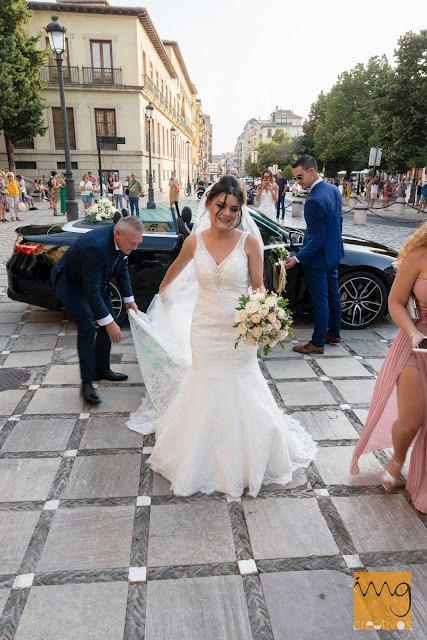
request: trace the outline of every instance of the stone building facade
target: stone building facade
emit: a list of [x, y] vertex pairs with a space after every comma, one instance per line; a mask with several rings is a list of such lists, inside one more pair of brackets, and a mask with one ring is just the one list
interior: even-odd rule
[[[122, 178], [134, 170], [146, 191], [148, 180], [148, 127], [145, 109], [150, 101], [154, 108], [151, 128], [153, 181], [155, 190], [167, 190], [169, 177], [174, 167], [182, 185], [199, 174], [200, 111], [197, 101], [197, 91], [190, 77], [177, 41], [161, 40], [145, 8], [112, 7], [105, 1], [88, 3], [81, 0], [63, 1], [58, 3], [30, 1], [29, 6], [33, 13], [28, 30], [29, 35], [41, 34], [40, 47], [48, 47], [48, 40], [44, 28], [55, 14], [66, 29], [66, 50], [64, 54], [64, 81], [73, 172], [77, 180], [89, 169], [97, 175], [98, 167], [96, 135], [107, 135], [125, 137], [124, 145], [103, 145], [101, 163], [106, 172], [117, 171]], [[16, 170], [31, 178], [47, 176], [51, 170], [62, 170], [65, 166], [63, 132], [56, 61], [51, 57], [47, 66], [40, 71], [46, 84], [42, 94], [46, 104], [45, 119], [48, 129], [45, 135], [15, 145]], [[7, 166], [5, 140], [0, 136], [0, 166]]]

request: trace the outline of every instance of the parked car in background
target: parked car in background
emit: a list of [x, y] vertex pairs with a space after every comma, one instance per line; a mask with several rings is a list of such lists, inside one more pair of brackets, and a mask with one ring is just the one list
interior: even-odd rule
[[[63, 225], [23, 225], [16, 230], [17, 236], [12, 254], [7, 263], [8, 285], [8, 295], [11, 299], [51, 309], [61, 309], [60, 303], [56, 298], [50, 279], [52, 267], [81, 233], [85, 233], [102, 224], [113, 224], [112, 221], [88, 225], [83, 218]], [[382, 245], [344, 235], [345, 254], [339, 265], [339, 284], [343, 309], [342, 326], [346, 328], [357, 329], [369, 326], [387, 311], [387, 299], [395, 274], [396, 252]], [[143, 242], [129, 256], [129, 272], [136, 301], [141, 311], [147, 309], [170, 265], [180, 252], [184, 239], [180, 232], [173, 209], [159, 206], [155, 209], [140, 210], [140, 216], [144, 226]], [[291, 255], [297, 255], [304, 238], [304, 232], [283, 227], [254, 209], [249, 208], [249, 213], [258, 225], [265, 247], [264, 274], [265, 287], [273, 290], [273, 267], [269, 259], [273, 247], [286, 246]], [[296, 265], [288, 274], [286, 293], [292, 310], [296, 313], [311, 313], [311, 302], [306, 289], [301, 265]], [[109, 285], [113, 306], [120, 322], [126, 318], [125, 306], [117, 286], [113, 278]], [[197, 210], [198, 202], [189, 200], [187, 204], [192, 208], [193, 216]]]

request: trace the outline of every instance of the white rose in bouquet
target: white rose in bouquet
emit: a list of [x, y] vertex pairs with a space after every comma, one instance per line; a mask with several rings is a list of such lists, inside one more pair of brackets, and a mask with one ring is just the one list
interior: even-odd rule
[[288, 329], [286, 327], [285, 329], [281, 329], [279, 332], [279, 340], [283, 340], [289, 333]]
[[249, 346], [256, 346], [256, 340], [251, 336], [246, 336], [244, 339], [245, 344]]
[[273, 329], [273, 325], [271, 323], [267, 323], [263, 328], [263, 333], [270, 334]]
[[259, 312], [260, 306], [259, 302], [255, 300], [251, 300], [246, 304], [245, 309], [247, 313], [251, 314]]
[[244, 321], [246, 318], [246, 311], [243, 309], [239, 310], [236, 310], [235, 315], [235, 322], [239, 323]]
[[282, 326], [280, 321], [278, 320], [276, 320], [273, 325], [276, 330], [280, 330]]
[[259, 314], [261, 318], [263, 318], [268, 315], [269, 309], [269, 308], [267, 304], [264, 303], [260, 305]]
[[250, 299], [252, 301], [264, 301], [265, 295], [266, 294], [257, 291], [257, 292], [251, 294]]
[[276, 298], [275, 296], [271, 296], [267, 298], [266, 297], [266, 302], [268, 305], [270, 309], [271, 309], [275, 308], [276, 304]]
[[259, 314], [257, 313], [253, 314], [252, 313], [251, 320], [254, 324], [259, 324], [259, 323], [261, 319]]
[[279, 308], [277, 312], [277, 317], [280, 319], [284, 319], [286, 317], [286, 313], [284, 309], [280, 308]]
[[238, 330], [240, 335], [244, 335], [246, 334], [248, 330], [245, 324], [244, 323], [240, 323], [238, 327]]
[[262, 328], [260, 327], [254, 327], [252, 331], [252, 336], [256, 339], [260, 338], [262, 334]]
[[102, 220], [101, 214], [97, 213], [99, 214], [96, 214], [96, 221], [101, 222], [99, 221], [103, 221]]
[[276, 314], [273, 312], [272, 312], [268, 314], [267, 318], [270, 323], [274, 324], [274, 323], [276, 320]]

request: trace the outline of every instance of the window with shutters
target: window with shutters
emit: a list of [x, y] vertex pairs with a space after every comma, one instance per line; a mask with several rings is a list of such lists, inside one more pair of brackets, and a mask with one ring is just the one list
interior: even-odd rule
[[[96, 136], [116, 136], [116, 117], [114, 109], [95, 109]], [[117, 150], [117, 144], [113, 143], [102, 143], [102, 149]]]
[[[56, 149], [65, 149], [64, 134], [61, 107], [52, 107], [52, 114], [54, 134], [55, 146]], [[73, 108], [67, 106], [66, 113], [67, 111], [68, 132], [70, 149], [75, 150], [76, 148], [76, 144], [74, 120], [74, 113]]]

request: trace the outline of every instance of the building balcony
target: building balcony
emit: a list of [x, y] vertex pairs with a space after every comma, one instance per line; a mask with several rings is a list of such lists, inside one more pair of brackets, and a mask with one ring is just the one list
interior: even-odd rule
[[[82, 67], [81, 70], [76, 66], [63, 66], [63, 71], [64, 83], [70, 85], [77, 85], [81, 84], [86, 85], [109, 86], [113, 85], [118, 86], [122, 86], [122, 68], [106, 68]], [[40, 73], [40, 78], [49, 84], [58, 84], [58, 69], [56, 65], [50, 65], [41, 68]]]
[[83, 84], [108, 85], [122, 85], [122, 68], [104, 68], [86, 67], [82, 67], [83, 77]]
[[158, 105], [161, 111], [170, 116], [170, 118], [191, 138], [193, 138], [193, 131], [187, 122], [177, 111], [167, 99], [154, 84], [151, 78], [146, 75], [142, 75], [145, 91], [150, 94], [153, 105]]
[[[58, 69], [57, 65], [51, 65], [40, 68], [40, 77], [42, 81], [49, 83], [58, 83]], [[80, 84], [79, 67], [63, 66], [63, 73], [64, 83], [69, 84]]]

